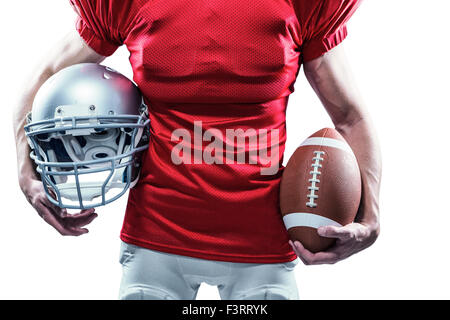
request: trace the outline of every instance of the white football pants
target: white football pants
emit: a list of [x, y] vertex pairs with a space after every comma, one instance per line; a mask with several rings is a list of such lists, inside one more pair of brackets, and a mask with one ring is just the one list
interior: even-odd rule
[[123, 268], [123, 274], [118, 299], [129, 300], [145, 299], [149, 300], [172, 299], [191, 300], [195, 299], [201, 282], [217, 286], [222, 299], [229, 300], [279, 300], [298, 299], [298, 295], [294, 271], [298, 259], [290, 262], [269, 264], [241, 263], [215, 261], [172, 254], [151, 250], [122, 242], [120, 253], [120, 262]]

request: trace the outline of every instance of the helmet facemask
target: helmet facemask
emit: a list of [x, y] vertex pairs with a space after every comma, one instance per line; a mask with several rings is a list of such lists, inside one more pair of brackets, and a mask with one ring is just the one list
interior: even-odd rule
[[82, 63], [65, 68], [50, 77], [39, 89], [34, 99], [31, 113], [27, 117], [26, 134], [32, 150], [31, 155], [36, 164], [49, 200], [61, 208], [85, 209], [104, 205], [117, 199], [136, 183], [138, 178], [139, 154], [148, 147], [149, 137], [149, 123], [147, 109], [140, 91], [134, 83], [123, 75], [105, 66], [93, 63]]
[[31, 156], [37, 165], [37, 170], [40, 174], [50, 201], [59, 206], [64, 208], [85, 209], [104, 205], [117, 199], [137, 182], [139, 170], [139, 154], [148, 147], [148, 120], [143, 112], [140, 116], [112, 116], [98, 117], [93, 124], [93, 118], [77, 117], [58, 118], [27, 125], [26, 129], [32, 151]]

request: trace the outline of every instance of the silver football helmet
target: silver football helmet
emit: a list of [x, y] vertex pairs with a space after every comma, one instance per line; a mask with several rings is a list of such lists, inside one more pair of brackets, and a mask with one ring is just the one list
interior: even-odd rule
[[52, 76], [40, 88], [33, 102], [32, 110], [28, 116], [25, 129], [31, 149], [31, 157], [35, 162], [49, 200], [61, 208], [85, 209], [104, 205], [117, 199], [136, 183], [138, 179], [140, 153], [148, 147], [149, 133], [149, 124], [147, 109], [140, 91], [134, 83], [121, 74], [107, 67], [92, 63], [84, 63], [65, 68]]

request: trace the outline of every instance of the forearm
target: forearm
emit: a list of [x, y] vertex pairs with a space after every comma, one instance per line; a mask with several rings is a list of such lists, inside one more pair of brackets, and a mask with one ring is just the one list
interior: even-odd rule
[[22, 94], [19, 98], [14, 109], [13, 120], [13, 125], [16, 144], [19, 183], [22, 188], [26, 187], [30, 179], [35, 179], [37, 178], [34, 166], [29, 156], [30, 150], [24, 131], [24, 127], [27, 113], [31, 111], [33, 101], [36, 94], [43, 83], [55, 73], [64, 68], [77, 63], [90, 62], [99, 63], [105, 58], [95, 52], [85, 44], [76, 31], [73, 31], [68, 33], [64, 39], [51, 49], [45, 59], [42, 60], [38, 66], [27, 78], [22, 90]]
[[26, 114], [30, 111], [35, 95], [40, 87], [52, 74], [49, 69], [42, 67], [36, 70], [33, 74], [33, 78], [25, 85], [22, 91], [23, 92], [17, 103], [17, 105], [14, 109], [13, 118], [13, 126], [15, 138], [19, 181], [19, 183], [22, 187], [26, 183], [25, 178], [37, 179], [36, 174], [34, 166], [29, 156], [30, 150], [26, 137], [24, 129], [24, 125], [26, 124]]
[[344, 137], [351, 147], [357, 159], [360, 168], [362, 181], [362, 198], [359, 212], [356, 220], [369, 226], [378, 233], [379, 227], [379, 195], [381, 176], [381, 154], [377, 136], [368, 111], [358, 89], [342, 47], [338, 47], [329, 52], [322, 57], [305, 64], [305, 75], [327, 111], [336, 128]]
[[342, 134], [351, 147], [357, 159], [360, 169], [362, 181], [362, 196], [359, 213], [356, 221], [369, 226], [374, 232], [379, 233], [379, 193], [380, 187], [382, 166], [381, 153], [376, 133], [372, 123], [367, 114], [363, 115], [356, 120], [337, 122], [335, 124], [336, 129]]

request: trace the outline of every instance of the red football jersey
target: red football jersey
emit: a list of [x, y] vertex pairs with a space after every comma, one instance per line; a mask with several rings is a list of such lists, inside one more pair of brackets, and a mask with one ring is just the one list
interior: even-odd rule
[[319, 57], [342, 41], [346, 35], [346, 23], [359, 4], [359, 0], [262, 0], [256, 1], [234, 0], [198, 1], [176, 0], [70, 0], [78, 14], [77, 29], [87, 44], [100, 54], [108, 56], [124, 43], [128, 48], [135, 81], [143, 93], [149, 109], [152, 135], [148, 151], [144, 155], [140, 181], [130, 192], [121, 237], [123, 241], [156, 250], [207, 259], [237, 262], [272, 263], [289, 261], [297, 258], [288, 243], [288, 235], [281, 218], [279, 207], [279, 186], [282, 170], [282, 161], [286, 137], [285, 112], [301, 63]]

